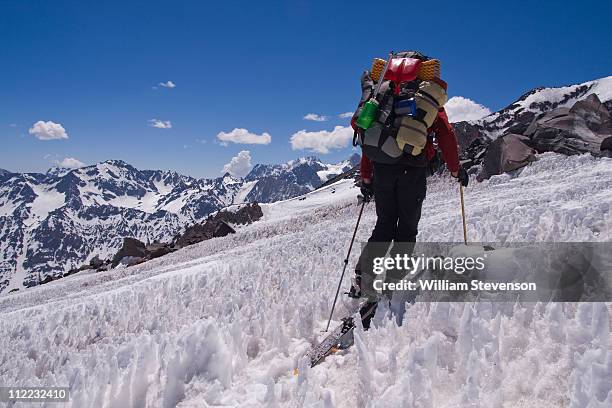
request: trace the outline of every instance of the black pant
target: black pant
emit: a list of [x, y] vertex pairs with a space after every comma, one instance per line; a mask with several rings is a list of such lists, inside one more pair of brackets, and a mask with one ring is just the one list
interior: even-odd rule
[[418, 231], [418, 225], [421, 215], [421, 207], [426, 194], [426, 179], [427, 169], [422, 167], [404, 167], [374, 163], [374, 182], [373, 187], [376, 207], [377, 221], [369, 242], [415, 242]]
[[[411, 254], [416, 240], [422, 205], [426, 192], [426, 181], [427, 169], [423, 167], [416, 167], [392, 165], [385, 165], [374, 162], [374, 175], [373, 186], [375, 199], [377, 218], [376, 224], [368, 243], [383, 243], [387, 245], [366, 245], [367, 251], [362, 252], [355, 269], [358, 285], [363, 282], [364, 287], [370, 287], [374, 276], [370, 273], [362, 274], [362, 267], [368, 265], [367, 271], [371, 269], [369, 264], [374, 257], [384, 257], [392, 242], [394, 242], [389, 255], [400, 254]], [[387, 272], [387, 281], [395, 281], [404, 277], [403, 271]]]
[[[375, 227], [368, 242], [393, 243], [390, 254], [401, 253], [411, 254], [416, 240], [421, 213], [422, 204], [426, 194], [426, 184], [427, 168], [392, 165], [385, 165], [374, 162], [374, 182], [373, 186], [376, 208], [377, 219]], [[375, 295], [368, 289], [372, 284], [374, 276], [370, 274], [362, 275], [361, 264], [368, 261], [363, 259], [366, 251], [363, 251], [355, 269], [357, 283], [360, 287], [368, 301], [360, 310], [363, 326], [367, 330], [376, 310], [377, 303]], [[388, 249], [388, 245], [368, 245], [366, 258], [371, 260], [375, 256], [384, 256]], [[404, 277], [405, 271], [387, 271], [386, 282], [396, 282]], [[386, 295], [391, 299], [391, 292]]]

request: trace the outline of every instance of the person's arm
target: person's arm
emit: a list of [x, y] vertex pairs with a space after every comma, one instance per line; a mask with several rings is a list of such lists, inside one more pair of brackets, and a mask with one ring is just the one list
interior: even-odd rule
[[[362, 181], [367, 184], [370, 184], [372, 179], [373, 167], [371, 162], [362, 151], [360, 162], [360, 173]], [[356, 125], [356, 120], [357, 118], [355, 114], [351, 121], [351, 126], [355, 131], [359, 131]]]
[[460, 167], [457, 140], [452, 125], [449, 123], [447, 115], [444, 109], [440, 108], [435, 123], [434, 121], [433, 129], [436, 134], [437, 140], [444, 160], [453, 177], [457, 177]]
[[360, 163], [360, 172], [361, 178], [364, 183], [369, 184], [372, 182], [372, 178], [373, 168], [371, 161], [362, 153]]

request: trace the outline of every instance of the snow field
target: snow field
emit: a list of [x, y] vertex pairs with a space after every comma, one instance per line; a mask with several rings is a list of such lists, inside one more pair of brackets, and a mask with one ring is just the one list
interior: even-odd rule
[[[14, 385], [68, 385], [71, 389], [71, 407], [333, 406], [410, 407], [607, 407], [612, 405], [612, 361], [609, 307], [605, 304], [491, 304], [419, 303], [407, 307], [404, 315], [391, 315], [384, 304], [378, 309], [371, 331], [356, 330], [356, 346], [312, 369], [301, 358], [324, 328], [359, 208], [349, 180], [307, 195], [305, 200], [291, 200], [264, 206], [264, 220], [239, 229], [236, 235], [207, 241], [135, 267], [94, 274], [79, 274], [26, 291], [0, 297], [0, 383]], [[610, 241], [612, 230], [610, 220], [612, 160], [542, 155], [539, 161], [514, 174], [495, 177], [465, 189], [469, 239], [494, 241], [569, 240]], [[462, 241], [458, 191], [453, 181], [431, 179], [424, 207], [419, 240]], [[373, 204], [367, 204], [357, 240], [366, 241], [375, 221]], [[353, 304], [341, 298], [335, 317], [341, 317]], [[359, 250], [352, 253], [344, 290]], [[291, 373], [295, 366], [301, 367], [297, 377]]]

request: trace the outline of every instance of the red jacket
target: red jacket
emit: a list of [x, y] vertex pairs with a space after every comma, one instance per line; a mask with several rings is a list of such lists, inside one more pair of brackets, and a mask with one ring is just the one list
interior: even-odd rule
[[[457, 172], [459, 169], [458, 143], [452, 125], [449, 123], [447, 115], [444, 109], [440, 108], [437, 118], [432, 126], [428, 131], [436, 134], [437, 141], [442, 153], [442, 156], [448, 168], [452, 172]], [[365, 179], [372, 179], [372, 163], [366, 156], [362, 154], [360, 164], [360, 169], [361, 177]], [[431, 142], [428, 140], [425, 149], [427, 160], [431, 160], [435, 154], [435, 150]], [[355, 123], [350, 124], [355, 128]]]

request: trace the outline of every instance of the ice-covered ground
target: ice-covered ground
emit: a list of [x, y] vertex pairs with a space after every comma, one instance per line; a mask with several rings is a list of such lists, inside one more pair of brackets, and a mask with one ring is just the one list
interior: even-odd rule
[[[609, 304], [418, 304], [408, 307], [402, 326], [387, 317], [384, 306], [377, 311], [374, 328], [367, 332], [356, 329], [356, 346], [341, 355], [334, 355], [312, 370], [303, 365], [297, 377], [291, 372], [324, 326], [358, 210], [351, 181], [344, 181], [300, 198], [265, 206], [263, 220], [241, 229], [234, 235], [204, 242], [135, 267], [94, 274], [79, 274], [28, 290], [0, 297], [0, 385], [69, 385], [72, 391], [70, 407], [336, 406], [417, 407], [612, 407], [612, 360]], [[548, 153], [518, 174], [497, 176], [465, 190], [469, 237], [475, 241], [612, 241], [612, 159], [595, 159], [588, 156], [564, 157]], [[462, 241], [457, 183], [444, 179], [431, 179], [424, 207], [419, 240]], [[369, 204], [357, 239], [366, 240], [375, 220], [373, 204]], [[343, 299], [336, 316], [344, 314], [351, 305]]]

